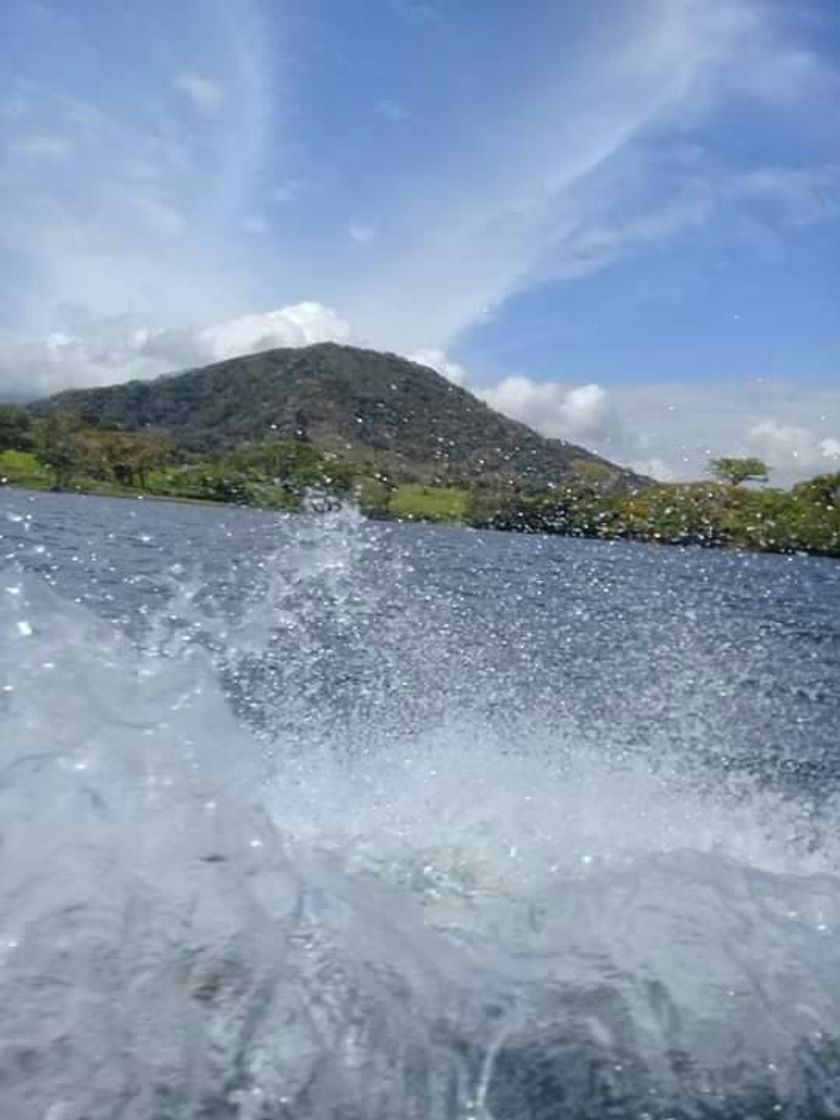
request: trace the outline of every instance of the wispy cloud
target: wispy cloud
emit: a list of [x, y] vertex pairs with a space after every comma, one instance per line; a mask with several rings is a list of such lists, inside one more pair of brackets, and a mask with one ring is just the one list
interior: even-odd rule
[[792, 42], [779, 12], [755, 0], [690, 0], [621, 6], [612, 27], [587, 27], [568, 58], [558, 43], [559, 64], [543, 70], [536, 64], [530, 86], [518, 88], [518, 105], [487, 96], [484, 131], [460, 133], [457, 112], [446, 137], [452, 157], [445, 166], [419, 167], [404, 198], [393, 200], [386, 220], [398, 250], [371, 279], [355, 276], [352, 290], [336, 289], [364, 333], [406, 346], [446, 346], [491, 309], [535, 283], [590, 274], [624, 257], [670, 243], [760, 197], [779, 206], [779, 219], [794, 222], [825, 220], [834, 214], [834, 171], [829, 167], [744, 169], [709, 157], [683, 160], [687, 139], [729, 102], [764, 104], [775, 113], [780, 102], [806, 122], [814, 97], [826, 98], [835, 76], [812, 51]]
[[[103, 67], [102, 90], [78, 77], [89, 61], [49, 81], [18, 76], [0, 91], [0, 126], [5, 163], [0, 178], [0, 248], [15, 337], [0, 340], [0, 373], [17, 392], [148, 375], [253, 346], [348, 338], [414, 355], [458, 381], [471, 380], [451, 354], [463, 337], [520, 295], [561, 280], [570, 285], [624, 260], [704, 243], [706, 232], [758, 260], [784, 260], [789, 239], [840, 216], [837, 73], [797, 6], [754, 0], [614, 0], [609, 21], [587, 2], [534, 3], [527, 20], [507, 20], [508, 5], [492, 6], [508, 34], [481, 41], [492, 15], [420, 0], [392, 0], [367, 48], [383, 65], [406, 40], [412, 52], [382, 71], [364, 57], [370, 85], [356, 91], [325, 19], [295, 20], [295, 66], [283, 58], [283, 12], [305, 10], [301, 0], [268, 5], [185, 2], [153, 7], [139, 23], [119, 4], [110, 23], [81, 5], [72, 51], [54, 44], [52, 62], [113, 58], [112, 41], [94, 42], [98, 25], [137, 32], [131, 75]], [[714, 389], [715, 401], [704, 406], [708, 390], [675, 384], [613, 389], [590, 377], [539, 383], [524, 371], [482, 387], [489, 401], [559, 437], [589, 442], [613, 457], [679, 474], [702, 467], [704, 431], [718, 433], [720, 451], [760, 450], [784, 468], [831, 459], [837, 402], [806, 389], [800, 407], [792, 390]], [[781, 149], [767, 150], [756, 120], [785, 134]], [[324, 72], [326, 56], [343, 61]]]
[[[120, 86], [121, 75], [110, 70], [102, 99], [84, 95], [60, 82], [25, 83], [26, 93], [5, 102], [17, 108], [1, 120], [7, 158], [0, 182], [0, 247], [21, 270], [7, 322], [28, 334], [52, 332], [61, 319], [61, 307], [69, 302], [86, 308], [94, 320], [112, 319], [130, 311], [163, 329], [220, 318], [261, 303], [261, 278], [252, 261], [245, 261], [243, 226], [255, 215], [253, 184], [265, 152], [271, 85], [255, 5], [243, 0], [230, 27], [220, 7], [195, 9], [189, 55], [207, 60], [207, 73], [186, 66], [154, 85], [154, 58], [176, 54], [178, 37], [167, 21], [188, 17], [192, 0], [183, 6], [158, 11], [139, 24], [147, 38], [136, 41], [136, 66], [148, 68], [147, 85], [129, 99]], [[73, 27], [73, 41], [59, 44], [66, 53], [97, 57], [99, 25], [93, 16]], [[72, 174], [54, 174], [54, 168], [72, 162]], [[132, 19], [128, 10], [114, 21]]]
[[401, 16], [409, 20], [425, 23], [437, 24], [445, 22], [445, 18], [439, 6], [423, 0], [392, 0], [393, 9]]
[[358, 223], [351, 223], [348, 227], [348, 232], [351, 239], [358, 244], [365, 245], [372, 241], [376, 236], [376, 231], [375, 227]]
[[379, 114], [388, 120], [397, 123], [401, 123], [411, 120], [411, 114], [405, 106], [395, 100], [389, 99], [382, 99], [377, 102], [376, 109]]
[[734, 176], [726, 186], [726, 193], [733, 198], [764, 200], [781, 205], [795, 224], [801, 226], [835, 220], [840, 214], [840, 162], [821, 165], [791, 168], [773, 166], [756, 168], [743, 174]]
[[219, 84], [203, 76], [189, 72], [182, 72], [177, 74], [173, 80], [173, 87], [186, 96], [194, 108], [201, 113], [212, 116], [219, 112], [224, 102], [224, 91]]
[[137, 211], [149, 231], [155, 234], [161, 234], [165, 236], [176, 236], [181, 234], [185, 227], [185, 218], [175, 208], [153, 197], [141, 195], [127, 196], [127, 200]]
[[305, 184], [293, 178], [274, 187], [271, 191], [271, 200], [281, 205], [292, 202], [300, 198], [301, 194], [305, 189]]

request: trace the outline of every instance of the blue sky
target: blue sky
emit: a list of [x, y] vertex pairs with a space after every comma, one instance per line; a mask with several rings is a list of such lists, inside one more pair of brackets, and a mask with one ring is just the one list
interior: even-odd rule
[[0, 84], [0, 393], [30, 397], [53, 388], [145, 376], [269, 345], [339, 339], [419, 356], [513, 416], [665, 477], [698, 474], [708, 453], [761, 453], [783, 480], [840, 466], [840, 8], [831, 0], [426, 0], [148, 0], [142, 5], [89, 0], [19, 1], [2, 7], [0, 33], [7, 54]]

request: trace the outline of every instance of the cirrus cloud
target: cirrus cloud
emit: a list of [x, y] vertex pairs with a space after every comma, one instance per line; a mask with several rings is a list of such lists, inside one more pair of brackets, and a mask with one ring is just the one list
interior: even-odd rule
[[173, 87], [185, 96], [198, 112], [211, 116], [215, 115], [221, 109], [224, 99], [224, 92], [219, 84], [201, 75], [190, 72], [179, 72], [173, 80]]

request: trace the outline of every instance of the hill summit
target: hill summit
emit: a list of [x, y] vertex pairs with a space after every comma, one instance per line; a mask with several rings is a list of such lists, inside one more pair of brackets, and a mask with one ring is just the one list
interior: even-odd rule
[[527, 426], [503, 416], [432, 369], [392, 354], [327, 342], [299, 348], [274, 349], [144, 381], [60, 393], [34, 405], [35, 412], [62, 409], [76, 413], [86, 424], [157, 430], [168, 434], [179, 447], [194, 452], [219, 451], [279, 438], [308, 441], [339, 454], [373, 453], [407, 475], [444, 480], [466, 480], [490, 476], [523, 483], [562, 484], [581, 477], [598, 478], [599, 484], [619, 491], [647, 481], [573, 444], [545, 438]]

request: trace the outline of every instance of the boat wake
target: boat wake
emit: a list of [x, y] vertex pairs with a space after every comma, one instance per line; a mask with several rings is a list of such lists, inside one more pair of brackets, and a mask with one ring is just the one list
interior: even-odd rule
[[[143, 634], [126, 634], [30, 575], [8, 569], [0, 582], [0, 713], [3, 747], [0, 781], [0, 1090], [3, 1120], [388, 1120], [791, 1117], [810, 1120], [840, 1116], [840, 854], [826, 807], [693, 766], [676, 744], [629, 751], [612, 743], [608, 729], [546, 728], [524, 714], [496, 719], [474, 700], [488, 688], [464, 653], [463, 705], [428, 712], [440, 663], [440, 632], [349, 594], [359, 549], [356, 531], [339, 515], [330, 529], [339, 551], [299, 534], [263, 570], [248, 606], [226, 607], [194, 581], [175, 575], [166, 609], [151, 611]], [[414, 679], [426, 705], [397, 702], [393, 674]]]

